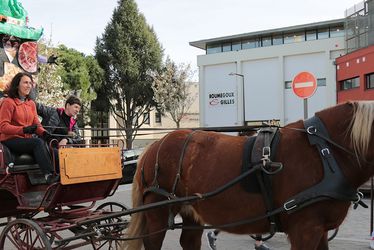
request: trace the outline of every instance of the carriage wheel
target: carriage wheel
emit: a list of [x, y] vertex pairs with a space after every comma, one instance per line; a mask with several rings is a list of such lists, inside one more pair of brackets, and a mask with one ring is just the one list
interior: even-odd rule
[[[121, 241], [113, 239], [106, 239], [105, 236], [112, 238], [123, 238], [124, 234], [124, 231], [129, 223], [131, 216], [127, 215], [122, 217], [112, 218], [105, 220], [101, 221], [101, 225], [116, 223], [120, 222], [121, 223], [126, 223], [118, 225], [113, 226], [113, 225], [108, 226], [100, 227], [101, 231], [104, 236], [104, 238], [97, 243], [96, 249], [121, 249]], [[110, 213], [124, 211], [130, 209], [126, 205], [116, 202], [107, 202], [100, 205], [96, 210], [103, 210], [107, 213]]]
[[52, 250], [51, 245], [46, 235], [43, 231], [38, 224], [31, 220], [25, 219], [17, 219], [10, 222], [4, 229], [1, 234], [0, 239], [0, 249], [20, 249], [43, 250]]
[[338, 228], [328, 231], [328, 241], [330, 241], [335, 238], [339, 230], [339, 228]]

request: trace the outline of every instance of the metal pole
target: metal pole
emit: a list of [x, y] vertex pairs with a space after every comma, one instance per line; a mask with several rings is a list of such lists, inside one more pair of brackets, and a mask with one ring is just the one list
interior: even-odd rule
[[304, 119], [305, 121], [308, 117], [308, 98], [304, 98], [303, 101], [304, 99]]
[[245, 88], [244, 75], [242, 75], [242, 94], [243, 110], [243, 126], [247, 125], [246, 124], [245, 113]]
[[373, 188], [374, 184], [373, 181], [373, 177], [371, 177], [371, 190], [370, 194], [371, 200], [371, 204], [370, 219], [370, 231], [369, 235], [371, 235], [373, 231], [373, 202], [374, 204], [373, 197]]

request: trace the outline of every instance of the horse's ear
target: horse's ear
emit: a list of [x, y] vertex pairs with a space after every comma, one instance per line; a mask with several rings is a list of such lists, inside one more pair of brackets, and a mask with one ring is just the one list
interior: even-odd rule
[[350, 106], [354, 106], [356, 102], [354, 101], [347, 101], [347, 104]]

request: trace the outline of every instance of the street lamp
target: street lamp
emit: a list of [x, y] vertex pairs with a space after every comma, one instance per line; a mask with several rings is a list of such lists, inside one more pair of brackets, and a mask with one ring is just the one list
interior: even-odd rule
[[232, 76], [238, 76], [242, 78], [242, 97], [243, 109], [242, 107], [243, 115], [243, 123], [244, 127], [246, 125], [245, 116], [245, 93], [244, 89], [245, 91], [244, 85], [245, 87], [244, 80], [244, 75], [242, 74], [237, 73], [233, 72], [230, 72], [229, 75]]

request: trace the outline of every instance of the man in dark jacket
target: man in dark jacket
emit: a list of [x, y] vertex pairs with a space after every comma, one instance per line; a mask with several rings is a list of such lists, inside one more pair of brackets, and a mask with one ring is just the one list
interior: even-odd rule
[[77, 125], [77, 121], [75, 118], [79, 112], [81, 107], [81, 103], [80, 99], [75, 96], [71, 95], [67, 99], [65, 103], [65, 108], [54, 108], [45, 106], [37, 102], [37, 114], [43, 118], [41, 123], [46, 130], [51, 134], [49, 140], [54, 139], [58, 140], [60, 147], [69, 144], [79, 144], [84, 143], [79, 133], [79, 129]]

